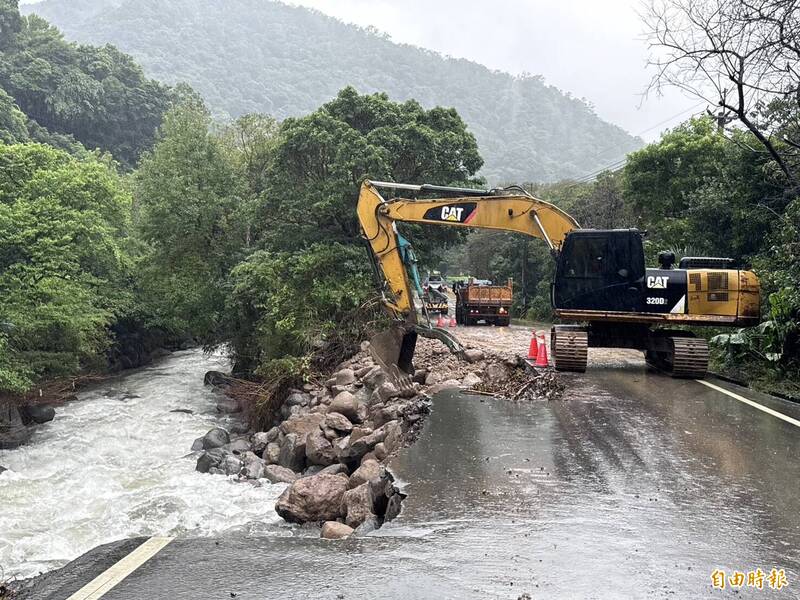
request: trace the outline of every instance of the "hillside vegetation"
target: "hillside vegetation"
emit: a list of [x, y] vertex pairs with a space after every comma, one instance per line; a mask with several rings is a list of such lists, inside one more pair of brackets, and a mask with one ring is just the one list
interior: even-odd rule
[[74, 153], [80, 151], [81, 145], [90, 150], [98, 149], [110, 152], [127, 167], [133, 166], [139, 154], [152, 145], [157, 127], [173, 96], [171, 90], [162, 84], [146, 78], [135, 61], [112, 46], [94, 47], [65, 41], [60, 31], [35, 15], [26, 18], [19, 15], [16, 0], [1, 0], [0, 5], [0, 134], [5, 142], [38, 141], [54, 145]]
[[137, 58], [149, 76], [170, 84], [186, 81], [203, 96], [215, 116], [235, 118], [247, 113], [266, 113], [278, 119], [312, 113], [320, 104], [330, 100], [345, 86], [352, 85], [361, 93], [385, 92], [396, 102], [414, 98], [425, 107], [454, 106], [477, 138], [485, 163], [482, 172], [491, 183], [553, 180], [590, 173], [616, 161], [642, 144], [618, 127], [602, 121], [584, 101], [568, 96], [534, 76], [514, 77], [465, 60], [455, 60], [416, 47], [396, 44], [376, 33], [345, 24], [316, 12], [265, 0], [48, 0], [27, 7], [59, 26], [70, 39], [99, 44], [112, 43]]

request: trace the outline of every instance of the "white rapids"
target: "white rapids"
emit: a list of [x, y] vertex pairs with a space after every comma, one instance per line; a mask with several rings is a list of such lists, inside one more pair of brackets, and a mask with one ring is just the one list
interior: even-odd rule
[[[206, 475], [195, 472], [196, 455], [189, 452], [193, 441], [221, 421], [215, 410], [216, 393], [203, 385], [203, 375], [208, 369], [225, 370], [228, 361], [221, 355], [208, 356], [197, 350], [178, 352], [150, 366], [126, 374], [79, 395], [79, 400], [57, 408], [54, 421], [38, 427], [29, 444], [18, 449], [0, 451], [0, 464], [10, 470], [0, 474], [0, 579], [25, 578], [59, 567], [98, 545], [129, 537], [160, 535], [208, 536], [233, 531], [287, 535], [290, 531], [275, 527], [280, 521], [273, 504], [286, 485], [237, 483], [221, 475]], [[193, 413], [170, 412], [176, 409], [190, 409]]]

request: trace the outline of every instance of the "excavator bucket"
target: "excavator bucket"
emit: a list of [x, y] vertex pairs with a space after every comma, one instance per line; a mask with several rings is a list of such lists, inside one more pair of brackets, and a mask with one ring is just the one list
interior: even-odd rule
[[405, 326], [395, 326], [374, 336], [370, 341], [370, 351], [375, 361], [388, 372], [402, 377], [402, 374], [414, 375], [414, 368], [412, 362], [418, 336], [439, 340], [454, 354], [463, 358], [465, 349], [456, 337], [450, 332], [442, 328], [417, 325], [407, 325]]
[[418, 335], [416, 330], [401, 326], [395, 326], [385, 331], [377, 334], [370, 340], [370, 352], [374, 360], [388, 373], [392, 373], [398, 370], [408, 375], [413, 375], [414, 371], [412, 361]]

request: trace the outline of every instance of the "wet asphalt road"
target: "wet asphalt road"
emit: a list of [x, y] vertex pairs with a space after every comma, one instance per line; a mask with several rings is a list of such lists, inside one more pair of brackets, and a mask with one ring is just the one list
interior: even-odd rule
[[[693, 381], [671, 380], [632, 361], [625, 367], [596, 366], [584, 375], [567, 375], [569, 394], [560, 402], [520, 404], [454, 394], [438, 396], [419, 442], [395, 459], [391, 467], [409, 495], [399, 518], [366, 538], [332, 542], [306, 537], [178, 539], [103, 597], [109, 600], [171, 599], [182, 600], [298, 598], [518, 598], [528, 593], [531, 598], [800, 598], [800, 429]], [[29, 598], [64, 598], [109, 566], [135, 542], [101, 549], [44, 578]], [[784, 568], [789, 585], [778, 593], [764, 581], [764, 589], [712, 590], [710, 576], [714, 569], [769, 572], [773, 567]], [[800, 406], [744, 392], [791, 417], [800, 418]]]

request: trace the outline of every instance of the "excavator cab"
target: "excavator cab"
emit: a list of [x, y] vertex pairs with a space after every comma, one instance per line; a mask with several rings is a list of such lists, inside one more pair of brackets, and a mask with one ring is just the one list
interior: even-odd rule
[[552, 286], [552, 302], [555, 309], [616, 311], [629, 312], [636, 311], [641, 301], [646, 275], [641, 231], [633, 229], [614, 230], [576, 230], [567, 234], [558, 257], [554, 282]]

